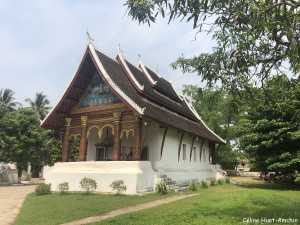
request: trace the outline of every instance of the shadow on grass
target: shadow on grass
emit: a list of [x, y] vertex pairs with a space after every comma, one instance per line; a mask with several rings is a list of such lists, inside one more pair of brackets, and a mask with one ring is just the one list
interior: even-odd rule
[[243, 188], [256, 189], [261, 189], [278, 190], [289, 190], [300, 191], [300, 185], [296, 184], [287, 184], [283, 183], [279, 184], [275, 183], [254, 183], [248, 182], [250, 183], [238, 183], [237, 185]]

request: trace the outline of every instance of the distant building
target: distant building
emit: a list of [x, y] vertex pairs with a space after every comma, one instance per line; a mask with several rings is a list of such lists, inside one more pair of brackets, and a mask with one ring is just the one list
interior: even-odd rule
[[[153, 188], [159, 177], [168, 177], [180, 184], [193, 179], [201, 180], [211, 178], [216, 178], [219, 167], [216, 163], [216, 147], [226, 143], [205, 125], [193, 107], [181, 95], [177, 94], [171, 83], [166, 80], [141, 62], [136, 66], [119, 53], [114, 60], [89, 43], [75, 75], [60, 101], [43, 122], [41, 127], [48, 129], [58, 130], [64, 133], [62, 148], [62, 163], [57, 163], [45, 175], [46, 183], [52, 183], [53, 188], [62, 182], [69, 182], [71, 190], [79, 190], [79, 181], [84, 177], [90, 177], [98, 182], [98, 191], [110, 191], [109, 184], [117, 179], [123, 179], [127, 187], [127, 193], [135, 193], [141, 190]], [[69, 141], [71, 136], [80, 136], [79, 162], [69, 162]]]

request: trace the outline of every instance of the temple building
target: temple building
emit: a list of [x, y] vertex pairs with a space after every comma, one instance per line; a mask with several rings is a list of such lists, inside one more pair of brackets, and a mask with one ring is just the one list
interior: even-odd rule
[[[127, 193], [134, 193], [148, 189], [153, 189], [159, 177], [165, 176], [180, 184], [193, 180], [202, 180], [216, 178], [220, 167], [216, 163], [217, 148], [226, 142], [208, 128], [201, 119], [191, 104], [175, 91], [173, 85], [143, 63], [135, 65], [128, 60], [119, 52], [114, 59], [97, 49], [93, 44], [89, 42], [78, 69], [63, 96], [42, 123], [42, 127], [46, 129], [59, 130], [63, 136], [62, 151], [62, 162], [56, 163], [45, 175], [45, 183], [51, 183], [54, 189], [61, 182], [69, 182], [70, 190], [79, 190], [79, 182], [84, 177], [88, 177], [97, 181], [98, 185], [97, 191], [110, 192], [109, 186], [114, 180], [123, 179], [127, 188]], [[79, 162], [69, 162], [70, 140], [71, 136], [80, 136], [79, 155]]]

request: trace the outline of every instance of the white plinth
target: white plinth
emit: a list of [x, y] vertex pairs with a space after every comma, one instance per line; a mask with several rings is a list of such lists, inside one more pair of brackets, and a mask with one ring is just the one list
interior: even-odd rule
[[112, 190], [109, 186], [113, 181], [122, 179], [127, 187], [126, 194], [133, 194], [140, 190], [154, 187], [155, 173], [152, 168], [150, 161], [107, 161], [95, 162], [88, 161], [84, 162], [74, 162], [56, 163], [45, 175], [45, 183], [52, 183], [52, 190], [56, 190], [58, 184], [64, 182], [69, 182], [70, 191], [82, 191], [79, 186], [80, 186], [80, 180], [85, 177], [87, 177], [96, 180], [98, 186], [96, 191], [103, 192], [111, 192]]

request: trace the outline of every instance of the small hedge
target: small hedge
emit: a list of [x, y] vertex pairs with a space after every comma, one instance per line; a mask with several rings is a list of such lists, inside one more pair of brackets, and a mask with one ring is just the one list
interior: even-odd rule
[[69, 183], [68, 182], [65, 182], [58, 184], [57, 188], [61, 193], [62, 194], [63, 194], [67, 191], [69, 190]]
[[120, 194], [121, 194], [127, 190], [127, 189], [126, 185], [125, 185], [123, 180], [116, 180], [110, 184], [111, 189], [112, 187], [113, 193], [114, 191], [117, 195]]
[[48, 184], [42, 183], [38, 185], [35, 189], [35, 193], [38, 195], [45, 195], [51, 193], [51, 185], [50, 183]]
[[90, 178], [84, 177], [80, 182], [80, 188], [84, 190], [86, 194], [87, 194], [96, 190], [97, 188], [97, 182], [94, 180]]

